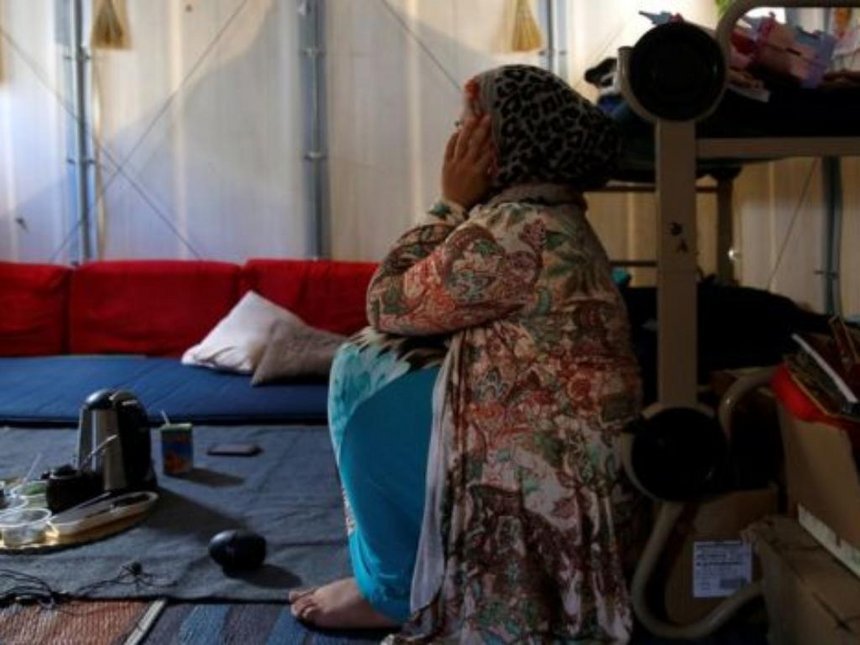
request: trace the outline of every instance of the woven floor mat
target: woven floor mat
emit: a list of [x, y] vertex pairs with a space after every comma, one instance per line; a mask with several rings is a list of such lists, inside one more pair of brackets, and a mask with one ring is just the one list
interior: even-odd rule
[[45, 608], [38, 605], [13, 605], [0, 609], [0, 642], [4, 645], [32, 645], [38, 643], [56, 643], [80, 645], [120, 645], [137, 642], [155, 621], [164, 605], [164, 601], [90, 601], [65, 602], [52, 608]]
[[360, 630], [340, 631], [309, 628], [297, 621], [292, 615], [286, 603], [268, 603], [226, 604], [222, 603], [200, 604], [180, 603], [167, 606], [144, 641], [143, 645], [179, 645], [197, 643], [234, 643], [244, 645], [366, 645], [379, 642], [388, 632], [375, 630]]

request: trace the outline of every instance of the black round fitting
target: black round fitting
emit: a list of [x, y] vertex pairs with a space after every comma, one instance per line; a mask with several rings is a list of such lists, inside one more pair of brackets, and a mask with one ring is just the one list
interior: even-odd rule
[[656, 498], [669, 501], [692, 501], [717, 491], [724, 469], [728, 453], [728, 441], [717, 419], [693, 408], [678, 407], [663, 410], [648, 418], [642, 417], [630, 430], [634, 435], [632, 444], [631, 463], [636, 478], [650, 495]]
[[681, 121], [695, 120], [708, 114], [720, 99], [724, 90], [726, 70], [723, 54], [716, 40], [701, 28], [689, 23], [675, 22], [657, 26], [648, 31], [637, 41], [630, 54], [628, 73], [630, 88], [638, 102], [650, 113], [662, 119]]

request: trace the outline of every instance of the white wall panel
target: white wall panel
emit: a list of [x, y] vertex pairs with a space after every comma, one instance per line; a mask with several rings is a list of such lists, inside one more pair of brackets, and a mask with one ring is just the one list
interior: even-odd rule
[[822, 279], [816, 272], [822, 265], [822, 232], [823, 210], [821, 186], [821, 163], [815, 159], [792, 159], [769, 164], [748, 165], [737, 183], [736, 216], [740, 226], [736, 228], [736, 245], [740, 252], [740, 274], [745, 284], [782, 293], [813, 309], [820, 309], [823, 305]]
[[59, 48], [55, 41], [55, 3], [29, 0], [3, 0], [0, 4], [0, 28], [4, 32], [0, 41], [0, 259], [27, 261], [68, 260], [62, 243], [71, 229], [67, 213], [68, 191], [64, 125], [66, 116], [59, 97], [62, 93], [62, 72]]
[[[203, 257], [237, 261], [250, 257], [273, 256], [301, 257], [307, 253], [307, 231], [303, 197], [302, 93], [299, 84], [298, 23], [297, 3], [280, 0], [223, 0], [179, 2], [162, 0], [127, 3], [133, 43], [127, 51], [98, 51], [96, 58], [96, 87], [99, 115], [98, 132], [105, 152], [101, 157], [101, 208], [103, 225], [103, 257]], [[126, 176], [115, 174], [116, 164], [122, 164]]]
[[497, 64], [516, 61], [538, 62], [537, 54], [511, 54], [510, 43], [513, 4], [499, 0], [433, 0], [335, 0], [328, 3], [327, 47], [332, 207], [332, 247], [335, 258], [379, 260], [393, 241], [437, 196], [442, 151], [461, 109], [460, 87], [470, 76]]

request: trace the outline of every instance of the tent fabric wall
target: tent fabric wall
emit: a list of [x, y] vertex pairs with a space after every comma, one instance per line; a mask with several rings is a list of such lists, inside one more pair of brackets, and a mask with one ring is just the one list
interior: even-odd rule
[[[737, 243], [741, 253], [742, 278], [744, 283], [784, 294], [813, 309], [821, 309], [824, 301], [821, 271], [824, 267], [823, 248], [823, 233], [825, 216], [820, 159], [792, 159], [747, 168], [741, 178], [736, 216], [741, 222], [740, 238]], [[857, 316], [860, 312], [860, 256], [856, 252], [860, 239], [860, 158], [843, 158], [842, 162], [843, 214], [841, 242], [841, 266], [839, 281], [843, 314]]]
[[328, 3], [327, 46], [329, 113], [329, 142], [333, 256], [354, 259], [379, 259], [400, 232], [431, 203], [438, 190], [439, 159], [461, 108], [459, 86], [471, 75], [502, 62], [541, 63], [537, 54], [513, 54], [510, 43], [515, 3], [496, 0], [436, 0], [432, 2], [409, 0], [355, 0]]
[[[98, 168], [95, 203], [91, 208], [100, 221], [101, 243], [97, 258], [203, 257], [237, 262], [252, 256], [305, 256], [308, 246], [304, 196], [301, 89], [299, 83], [298, 13], [296, 3], [279, 0], [152, 0], [126, 3], [131, 39], [129, 49], [94, 51], [92, 64], [93, 108]], [[0, 183], [3, 187], [0, 216], [0, 258], [70, 261], [66, 165], [65, 116], [55, 97], [64, 95], [62, 48], [55, 40], [54, 25], [62, 22], [63, 2], [6, 1], [0, 4], [0, 24], [22, 47], [19, 53], [3, 42], [3, 79], [0, 83]], [[27, 220], [27, 231], [14, 223], [21, 216]], [[40, 72], [31, 70], [25, 60], [34, 59]]]
[[[95, 213], [103, 234], [99, 258], [194, 257], [239, 261], [249, 257], [306, 257], [310, 252], [303, 153], [304, 105], [300, 76], [298, 0], [151, 0], [126, 3], [131, 40], [129, 49], [95, 51], [92, 68], [94, 125], [99, 147]], [[540, 53], [518, 54], [510, 51], [515, 1], [498, 0], [325, 0], [330, 198], [329, 238], [324, 245], [335, 259], [378, 261], [398, 234], [436, 198], [442, 150], [460, 109], [459, 87], [471, 74], [507, 62], [545, 63]], [[67, 262], [74, 259], [73, 192], [68, 165], [69, 112], [59, 13], [68, 1], [0, 0], [0, 259]], [[811, 159], [748, 166], [737, 181], [734, 201], [738, 275], [744, 283], [779, 291], [815, 308], [821, 307], [821, 233], [823, 214], [820, 173]], [[650, 26], [636, 11], [662, 11], [663, 0], [553, 0], [562, 4], [566, 21], [557, 48], [565, 50], [569, 82], [585, 94], [592, 92], [582, 78], [585, 69], [633, 42]], [[590, 194], [592, 223], [614, 258], [653, 259], [655, 244], [654, 197], [640, 194]], [[860, 261], [851, 251], [860, 234], [858, 160], [844, 160], [845, 208], [841, 284], [845, 312], [860, 312]], [[699, 263], [705, 274], [714, 270], [715, 205], [712, 195], [699, 197]], [[678, 0], [671, 8], [698, 22], [713, 25], [717, 13], [713, 2]], [[636, 280], [652, 281], [653, 271], [641, 270]], [[537, 16], [545, 0], [531, 0]]]
[[[515, 2], [496, 0], [433, 0], [352, 0], [329, 3], [328, 41], [330, 148], [330, 168], [332, 192], [332, 246], [335, 257], [368, 260], [379, 259], [402, 230], [432, 202], [437, 195], [442, 151], [460, 111], [460, 87], [472, 75], [490, 67], [511, 62], [546, 63], [540, 54], [516, 54], [510, 51]], [[635, 13], [639, 10], [659, 11], [664, 4], [654, 1], [611, 0], [599, 3], [566, 0], [567, 26], [556, 47], [567, 51], [568, 82], [588, 96], [592, 89], [583, 81], [584, 70], [615, 52], [619, 46], [633, 43], [651, 24]], [[633, 259], [653, 259], [655, 226], [653, 198], [646, 195], [590, 195], [592, 221], [613, 257]], [[716, 12], [714, 5], [693, 0], [674, 3], [673, 7], [691, 19], [712, 23]], [[703, 233], [713, 229], [715, 207], [712, 199], [702, 198]], [[703, 261], [709, 268], [716, 264], [709, 240], [703, 240]], [[532, 5], [537, 13], [543, 0]]]
[[[179, 2], [162, 0], [127, 3], [133, 46], [127, 50], [97, 52], [93, 74], [99, 120], [97, 130], [110, 159], [102, 158], [99, 192], [103, 192], [103, 257], [203, 257], [236, 261], [252, 256], [303, 256], [307, 250], [302, 173], [302, 121], [299, 80], [298, 17], [295, 3], [278, 0], [219, 0]], [[116, 176], [116, 163], [124, 164], [129, 176]]]
[[[335, 257], [366, 260], [379, 260], [394, 239], [436, 197], [441, 152], [459, 110], [458, 84], [482, 69], [516, 60], [542, 64], [541, 56], [518, 57], [509, 52], [513, 2], [482, 0], [466, 3], [455, 0], [353, 0], [330, 3], [328, 27], [332, 209], [332, 246]], [[736, 275], [743, 283], [783, 293], [813, 308], [823, 307], [821, 277], [823, 207], [819, 163], [808, 158], [747, 166], [735, 184]], [[624, 45], [631, 45], [651, 26], [637, 11], [659, 12], [667, 8], [665, 1], [609, 0], [599, 3], [581, 0], [555, 0], [564, 3], [568, 29], [559, 47], [567, 50], [568, 82], [588, 96], [592, 90], [583, 80], [584, 71]], [[639, 260], [655, 258], [656, 228], [654, 198], [650, 194], [590, 194], [590, 219], [612, 257]], [[858, 237], [857, 160], [844, 160], [845, 211], [841, 281], [844, 312], [860, 312], [859, 261], [849, 252]], [[715, 272], [716, 203], [712, 195], [698, 197], [699, 265], [704, 274]], [[700, 24], [715, 25], [715, 3], [687, 0], [672, 3], [671, 9]], [[814, 28], [821, 12], [801, 11], [800, 18]], [[638, 282], [654, 282], [654, 271], [636, 270]]]
[[821, 308], [823, 300], [822, 278], [814, 272], [822, 266], [822, 224], [824, 216], [820, 161], [816, 159], [791, 159], [767, 164], [755, 164], [747, 166], [737, 184], [736, 211], [736, 244], [740, 252], [741, 275], [745, 284], [782, 293], [812, 307]]
[[843, 183], [845, 211], [843, 220], [841, 257], [842, 261], [840, 279], [840, 283], [843, 308], [844, 312], [856, 315], [860, 312], [860, 255], [857, 251], [860, 246], [860, 202], [860, 160], [856, 159], [843, 160]]
[[[0, 130], [0, 258], [37, 261], [50, 259], [69, 232], [68, 215], [69, 187], [67, 177], [65, 130], [66, 111], [61, 92], [63, 71], [54, 18], [54, 3], [28, 0], [6, 0], [0, 3]], [[56, 259], [64, 261], [69, 258], [61, 254]]]

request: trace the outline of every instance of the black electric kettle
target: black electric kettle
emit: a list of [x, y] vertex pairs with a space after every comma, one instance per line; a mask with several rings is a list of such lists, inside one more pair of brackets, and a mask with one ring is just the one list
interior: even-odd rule
[[149, 424], [146, 412], [138, 399], [129, 391], [104, 389], [94, 392], [86, 400], [81, 409], [78, 433], [77, 468], [82, 473], [94, 473], [101, 482], [103, 492], [150, 489], [156, 489], [156, 478], [152, 463]]

